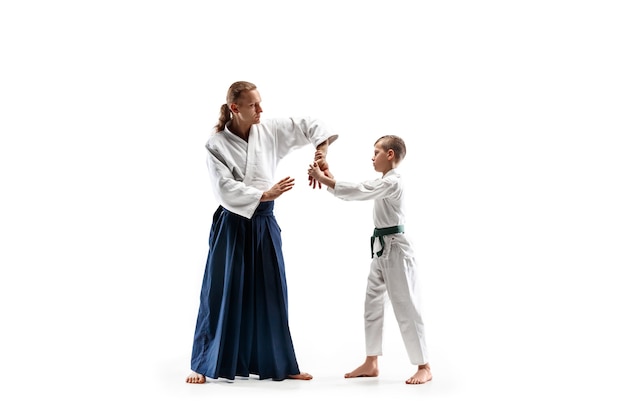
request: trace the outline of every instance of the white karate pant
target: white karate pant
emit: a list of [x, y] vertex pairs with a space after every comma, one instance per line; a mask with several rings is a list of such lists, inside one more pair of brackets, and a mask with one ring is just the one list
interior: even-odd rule
[[421, 365], [428, 362], [424, 331], [424, 326], [420, 309], [420, 298], [415, 256], [409, 241], [404, 234], [391, 234], [383, 237], [386, 245], [382, 254], [379, 258], [374, 253], [368, 278], [366, 294], [364, 305], [364, 316], [366, 351], [367, 356], [378, 356], [382, 355], [384, 312], [387, 299], [389, 300], [393, 309], [410, 362], [415, 365]]

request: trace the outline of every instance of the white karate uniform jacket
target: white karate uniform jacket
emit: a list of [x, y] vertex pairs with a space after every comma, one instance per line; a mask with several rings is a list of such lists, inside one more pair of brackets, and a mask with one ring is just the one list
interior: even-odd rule
[[329, 132], [321, 121], [310, 118], [283, 118], [279, 119], [268, 119], [252, 126], [247, 142], [238, 136], [229, 131], [229, 123], [224, 130], [213, 135], [206, 143], [208, 168], [213, 191], [218, 202], [226, 209], [247, 218], [251, 218], [260, 201], [261, 195], [275, 184], [275, 174], [279, 161], [289, 153], [308, 144], [316, 147], [328, 139], [332, 143], [338, 136]]

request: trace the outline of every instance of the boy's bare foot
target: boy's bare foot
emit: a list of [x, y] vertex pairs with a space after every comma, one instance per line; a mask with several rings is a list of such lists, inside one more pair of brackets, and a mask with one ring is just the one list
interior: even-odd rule
[[309, 380], [313, 379], [312, 375], [311, 375], [307, 373], [299, 373], [301, 374], [292, 375], [288, 375], [287, 379]]
[[432, 376], [431, 370], [429, 364], [419, 365], [417, 372], [413, 376], [406, 380], [406, 384], [423, 384], [431, 380]]
[[202, 384], [206, 382], [206, 379], [204, 375], [196, 373], [197, 372], [192, 372], [186, 379], [187, 384], [188, 383], [197, 384]]
[[378, 377], [379, 373], [377, 362], [377, 357], [370, 357], [368, 356], [363, 364], [358, 367], [351, 372], [344, 374], [344, 378], [370, 377]]

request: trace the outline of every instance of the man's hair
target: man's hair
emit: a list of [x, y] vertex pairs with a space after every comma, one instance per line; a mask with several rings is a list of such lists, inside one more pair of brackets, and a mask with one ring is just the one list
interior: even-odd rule
[[232, 118], [229, 106], [232, 103], [236, 103], [243, 92], [254, 90], [257, 88], [255, 84], [245, 81], [239, 81], [232, 83], [228, 90], [226, 99], [226, 103], [220, 107], [220, 113], [219, 117], [218, 122], [214, 127], [215, 131], [219, 132], [224, 130], [226, 125]]

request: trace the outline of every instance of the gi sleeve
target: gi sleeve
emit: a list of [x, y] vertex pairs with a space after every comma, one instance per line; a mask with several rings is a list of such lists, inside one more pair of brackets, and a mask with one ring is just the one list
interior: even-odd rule
[[334, 189], [327, 188], [333, 195], [343, 200], [359, 201], [374, 200], [392, 197], [397, 194], [400, 190], [399, 184], [395, 177], [390, 177], [366, 181], [359, 183], [354, 183], [343, 181], [336, 181]]
[[295, 117], [281, 119], [275, 119], [275, 134], [277, 151], [277, 155], [279, 160], [293, 150], [311, 144], [316, 147], [327, 140], [331, 143], [337, 139], [338, 135], [331, 132], [322, 121], [308, 117], [299, 118]]
[[248, 186], [242, 182], [243, 175], [234, 166], [232, 172], [216, 150], [209, 149], [207, 156], [207, 163], [211, 183], [216, 199], [226, 209], [249, 219], [251, 218], [259, 204], [263, 192], [254, 187]]

